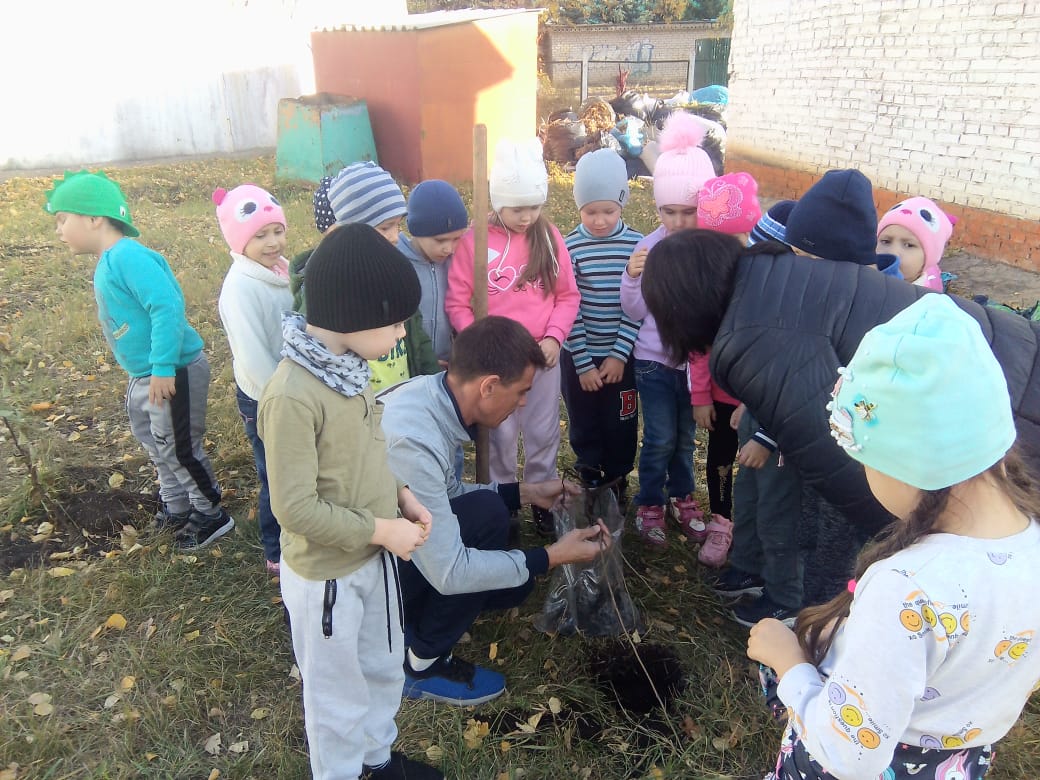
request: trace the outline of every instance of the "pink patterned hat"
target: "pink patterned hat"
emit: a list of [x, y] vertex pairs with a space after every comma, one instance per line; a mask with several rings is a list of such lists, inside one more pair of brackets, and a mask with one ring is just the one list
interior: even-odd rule
[[732, 235], [751, 232], [763, 213], [757, 197], [758, 184], [749, 173], [737, 172], [710, 179], [700, 188], [697, 200], [698, 227]]

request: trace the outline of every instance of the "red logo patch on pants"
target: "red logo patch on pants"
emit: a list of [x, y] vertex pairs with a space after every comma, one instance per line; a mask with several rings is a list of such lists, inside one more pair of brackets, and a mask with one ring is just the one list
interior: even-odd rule
[[624, 420], [628, 419], [635, 415], [637, 411], [637, 391], [634, 389], [620, 391], [620, 406], [619, 419]]

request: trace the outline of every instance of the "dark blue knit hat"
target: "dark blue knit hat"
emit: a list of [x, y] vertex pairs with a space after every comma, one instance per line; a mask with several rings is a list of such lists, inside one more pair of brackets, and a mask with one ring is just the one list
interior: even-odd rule
[[408, 199], [406, 225], [411, 236], [432, 237], [466, 229], [469, 223], [469, 217], [462, 199], [457, 190], [447, 182], [435, 179], [422, 181], [413, 189]]
[[870, 180], [856, 169], [829, 171], [801, 197], [791, 211], [786, 227], [786, 243], [814, 256], [835, 261], [844, 261], [867, 265], [876, 264], [877, 218]]
[[335, 223], [336, 219], [329, 201], [329, 187], [333, 181], [333, 176], [323, 176], [313, 196], [314, 220], [315, 226], [320, 233], [324, 233]]
[[786, 236], [786, 224], [790, 214], [796, 203], [794, 200], [781, 200], [771, 206], [752, 229], [749, 234], [748, 246], [768, 240], [774, 240], [783, 243], [787, 243]]

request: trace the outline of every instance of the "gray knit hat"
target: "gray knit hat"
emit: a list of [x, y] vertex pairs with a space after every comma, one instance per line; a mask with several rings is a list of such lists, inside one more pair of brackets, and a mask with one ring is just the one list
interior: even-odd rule
[[407, 211], [405, 199], [401, 190], [389, 173], [371, 161], [365, 161], [352, 164], [341, 170], [329, 185], [328, 198], [338, 225], [360, 222], [375, 227], [395, 217], [403, 217]]
[[623, 207], [627, 201], [630, 193], [625, 162], [620, 155], [610, 148], [603, 148], [583, 155], [578, 161], [575, 169], [574, 190], [574, 199], [579, 209], [590, 203], [598, 201], [607, 201], [614, 202]]
[[326, 234], [308, 260], [306, 273], [307, 309], [307, 323], [339, 333], [350, 333], [392, 325], [409, 319], [418, 308], [421, 295], [419, 281], [410, 261], [371, 226], [352, 222]]

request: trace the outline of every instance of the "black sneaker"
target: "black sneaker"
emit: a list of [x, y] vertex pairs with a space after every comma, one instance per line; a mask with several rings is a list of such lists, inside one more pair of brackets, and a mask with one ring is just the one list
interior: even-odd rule
[[185, 525], [189, 519], [191, 514], [191, 510], [180, 512], [170, 512], [163, 503], [160, 510], [155, 513], [153, 527], [156, 532], [164, 532], [170, 530], [175, 532]]
[[761, 596], [764, 588], [764, 580], [759, 576], [731, 566], [715, 577], [710, 579], [708, 583], [716, 595], [729, 599], [735, 599], [745, 595]]
[[189, 519], [174, 534], [176, 546], [182, 551], [193, 551], [207, 546], [232, 530], [236, 524], [234, 520], [222, 506], [216, 515], [211, 516], [203, 514], [195, 509], [191, 511]]
[[444, 774], [437, 769], [427, 764], [410, 759], [400, 752], [393, 751], [388, 762], [380, 767], [363, 766], [360, 780], [444, 780]]
[[552, 511], [535, 506], [531, 506], [532, 517], [539, 535], [545, 538], [555, 538], [555, 524]]
[[772, 618], [780, 621], [789, 627], [794, 627], [797, 614], [799, 610], [781, 606], [772, 600], [767, 594], [764, 593], [756, 599], [735, 606], [731, 612], [732, 617], [741, 625], [749, 628], [755, 625], [760, 621], [767, 618]]
[[475, 706], [495, 699], [505, 691], [505, 677], [499, 673], [449, 655], [440, 658], [428, 668], [418, 672], [412, 669], [406, 654], [404, 663], [405, 679], [403, 694], [405, 698], [431, 700], [461, 706]]

